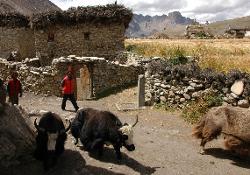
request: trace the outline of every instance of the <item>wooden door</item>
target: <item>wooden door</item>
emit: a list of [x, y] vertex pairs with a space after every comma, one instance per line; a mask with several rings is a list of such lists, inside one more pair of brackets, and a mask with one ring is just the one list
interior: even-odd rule
[[76, 77], [77, 85], [77, 100], [80, 101], [84, 100], [88, 98], [89, 98], [90, 94], [90, 74], [87, 66], [85, 65], [86, 66], [82, 66], [84, 67], [80, 69], [80, 75], [77, 79]]

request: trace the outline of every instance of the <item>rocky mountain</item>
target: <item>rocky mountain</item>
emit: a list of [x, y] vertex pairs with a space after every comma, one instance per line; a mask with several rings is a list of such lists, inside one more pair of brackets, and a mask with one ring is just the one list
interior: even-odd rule
[[171, 38], [171, 35], [184, 35], [186, 25], [188, 25], [193, 23], [196, 22], [192, 19], [184, 17], [180, 12], [176, 11], [172, 12], [167, 15], [157, 16], [146, 16], [134, 14], [132, 21], [130, 23], [129, 27], [126, 32], [126, 36], [129, 37], [147, 37], [153, 35], [157, 33], [164, 33], [168, 34], [168, 32]]
[[0, 0], [0, 13], [14, 12], [18, 12], [24, 15], [31, 15], [32, 13], [47, 12], [45, 11], [56, 10], [62, 10], [50, 1], [48, 0]]

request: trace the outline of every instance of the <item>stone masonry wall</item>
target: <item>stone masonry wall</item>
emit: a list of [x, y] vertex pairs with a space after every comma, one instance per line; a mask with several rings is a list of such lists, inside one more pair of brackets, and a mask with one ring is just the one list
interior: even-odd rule
[[44, 94], [61, 96], [61, 91], [60, 84], [66, 72], [69, 65], [72, 65], [73, 69], [77, 72], [83, 65], [92, 66], [93, 70], [93, 93], [95, 97], [101, 96], [105, 91], [126, 85], [131, 84], [136, 84], [137, 82], [138, 75], [142, 73], [143, 71], [141, 67], [132, 65], [128, 66], [116, 64], [108, 61], [103, 58], [91, 57], [79, 57], [71, 56], [67, 58], [63, 57], [53, 60], [52, 66], [40, 67], [31, 67], [26, 64], [19, 62], [12, 63], [0, 58], [0, 76], [4, 81], [8, 80], [11, 70], [16, 70], [19, 74], [19, 78], [23, 85], [24, 90], [27, 91], [33, 92], [37, 94]]
[[94, 79], [93, 82], [94, 86], [94, 90], [97, 96], [102, 93], [111, 89], [113, 89], [117, 87], [124, 87], [128, 85], [136, 84], [138, 79], [138, 75], [143, 73], [144, 71], [142, 67], [134, 65], [127, 66], [127, 65], [116, 64], [106, 61], [106, 63], [104, 64], [95, 64], [93, 74]]
[[[35, 47], [41, 58], [42, 65], [50, 65], [52, 61], [53, 57], [67, 56], [73, 54], [79, 56], [92, 56], [103, 57], [107, 59], [111, 59], [119, 52], [124, 50], [124, 38], [125, 28], [123, 24], [115, 23], [117, 24], [108, 25], [98, 24], [100, 25], [88, 24], [81, 24], [67, 27], [58, 25], [53, 28], [51, 28], [44, 30], [35, 30]], [[48, 42], [48, 33], [54, 33], [54, 42]], [[88, 35], [90, 36], [83, 36]]]
[[[29, 57], [31, 58], [35, 56], [34, 43], [34, 37], [33, 32], [31, 29], [27, 28], [10, 28], [0, 27], [0, 57], [7, 58], [9, 58], [8, 57], [12, 51], [18, 50], [20, 54], [21, 57], [19, 58], [21, 59]], [[22, 60], [18, 60], [16, 61], [20, 61]]]
[[204, 95], [212, 91], [217, 93], [223, 100], [225, 102], [231, 104], [235, 106], [245, 107], [249, 107], [250, 83], [250, 75], [246, 73], [235, 70], [233, 70], [226, 74], [209, 69], [201, 70], [198, 65], [194, 62], [189, 63], [184, 65], [172, 65], [160, 60], [154, 60], [146, 66], [148, 70], [145, 72], [146, 82], [146, 102], [149, 106], [155, 103], [163, 103], [173, 107], [185, 107], [190, 101], [194, 101], [200, 98]]

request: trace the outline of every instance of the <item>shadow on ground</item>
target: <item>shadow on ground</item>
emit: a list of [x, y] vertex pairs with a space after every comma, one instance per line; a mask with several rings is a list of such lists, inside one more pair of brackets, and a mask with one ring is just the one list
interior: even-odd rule
[[23, 163], [17, 166], [9, 168], [2, 168], [0, 169], [1, 175], [91, 175], [95, 174], [110, 175], [125, 175], [123, 174], [119, 174], [103, 168], [92, 166], [86, 165], [86, 161], [85, 160], [78, 151], [66, 150], [62, 156], [59, 159], [56, 166], [48, 171], [44, 171], [43, 167], [42, 162], [38, 161], [34, 159], [30, 160], [29, 162]]
[[119, 160], [116, 158], [116, 154], [114, 150], [114, 149], [107, 147], [104, 148], [103, 156], [101, 157], [98, 156], [98, 154], [89, 153], [89, 156], [100, 161], [105, 162], [121, 165], [125, 165], [129, 167], [135, 171], [140, 173], [141, 175], [145, 175], [145, 174], [149, 175], [154, 173], [155, 172], [157, 168], [161, 168], [159, 167], [152, 167], [146, 166], [142, 164], [136, 160], [128, 156], [127, 154], [123, 153], [122, 154], [122, 158], [123, 159]]
[[232, 163], [232, 164], [243, 168], [250, 169], [250, 157], [246, 158], [242, 158], [233, 154], [231, 151], [222, 149], [220, 148], [209, 148], [205, 150], [205, 154], [208, 155], [214, 156], [214, 157], [222, 159], [226, 159], [234, 161]]

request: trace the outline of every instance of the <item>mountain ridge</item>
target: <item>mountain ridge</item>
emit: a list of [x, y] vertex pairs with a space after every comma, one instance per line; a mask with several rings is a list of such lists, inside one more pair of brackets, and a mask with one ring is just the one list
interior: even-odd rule
[[0, 0], [0, 12], [3, 13], [15, 13], [17, 12], [21, 14], [26, 15], [28, 16], [34, 14], [32, 13], [37, 13], [49, 11], [61, 10], [60, 8], [50, 1], [48, 0]]
[[152, 16], [146, 15], [146, 16], [139, 14], [134, 14], [132, 21], [131, 21], [128, 29], [126, 32], [126, 36], [129, 37], [148, 37], [155, 34], [155, 33], [164, 32], [164, 34], [166, 30], [171, 31], [175, 31], [172, 29], [177, 28], [181, 28], [181, 32], [184, 35], [186, 25], [192, 24], [196, 21], [195, 20], [182, 16], [182, 14], [178, 11], [175, 11], [168, 13], [168, 15], [163, 14], [165, 15], [157, 16], [159, 15]]

